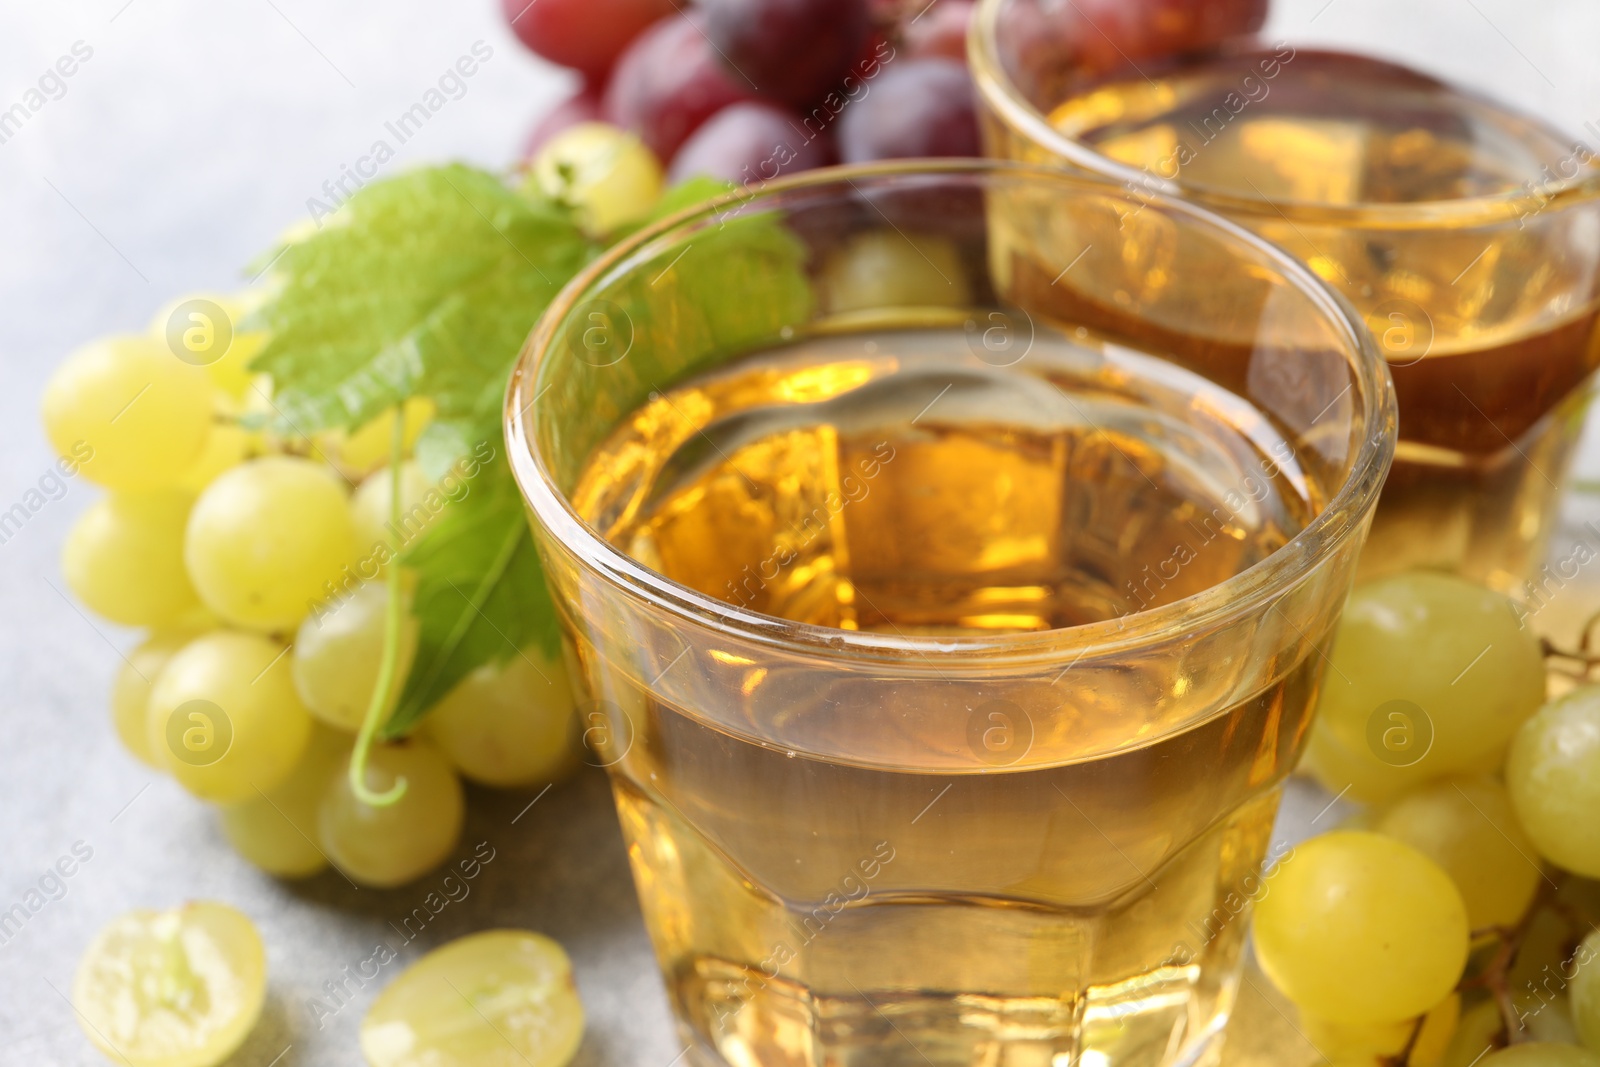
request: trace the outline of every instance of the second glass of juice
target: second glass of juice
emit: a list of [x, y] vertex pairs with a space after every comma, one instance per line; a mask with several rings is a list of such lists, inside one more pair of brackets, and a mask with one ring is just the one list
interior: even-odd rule
[[[586, 736], [609, 771], [642, 907], [690, 1062], [715, 1067], [1088, 1064], [1129, 1067], [1201, 1062], [1227, 1018], [1282, 782], [1300, 755], [1335, 622], [1393, 449], [1393, 395], [1384, 366], [1360, 321], [1300, 263], [1245, 231], [1190, 206], [1055, 171], [957, 161], [821, 171], [703, 207], [626, 241], [573, 282], [542, 319], [515, 373], [506, 410], [511, 453], [583, 686]], [[1208, 250], [1204, 272], [1151, 276], [1146, 236]]]
[[[1504, 32], [1505, 5], [1446, 11], [1435, 3], [1278, 3], [1261, 33], [1228, 40], [1212, 25], [1206, 49], [1174, 58], [1140, 56], [1135, 43], [1111, 44], [1119, 29], [1052, 0], [982, 0], [969, 44], [991, 155], [1082, 167], [1138, 191], [1176, 194], [1230, 217], [1296, 255], [1358, 308], [1389, 363], [1400, 402], [1399, 444], [1362, 565], [1363, 576], [1422, 566], [1449, 569], [1518, 596], [1542, 595], [1535, 575], [1600, 357], [1600, 166], [1582, 139], [1600, 134], [1579, 108], [1599, 90], [1592, 72], [1541, 49], [1520, 52]], [[1209, 253], [1152, 235], [1145, 262], [1153, 271], [1193, 272]], [[1223, 18], [1267, 5], [1215, 5]], [[1130, 236], [1149, 223], [1131, 215]]]

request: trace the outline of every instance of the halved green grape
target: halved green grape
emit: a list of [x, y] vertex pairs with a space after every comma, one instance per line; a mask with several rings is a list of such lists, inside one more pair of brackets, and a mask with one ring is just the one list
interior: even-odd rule
[[958, 308], [970, 306], [971, 297], [959, 252], [947, 239], [933, 235], [907, 234], [891, 229], [871, 229], [857, 234], [827, 256], [820, 277], [820, 300], [830, 313], [889, 307], [914, 307], [929, 306]]
[[606, 123], [586, 122], [569, 127], [550, 140], [534, 159], [531, 168], [533, 180], [544, 194], [576, 209], [580, 223], [589, 234], [602, 235], [647, 216], [660, 196], [664, 174], [655, 156], [636, 135]]
[[321, 463], [290, 456], [269, 456], [245, 463], [224, 473], [200, 495], [189, 518], [184, 557], [190, 577], [204, 604], [225, 620], [239, 626], [266, 631], [291, 629], [331, 592], [333, 581], [354, 556], [354, 533], [345, 489], [333, 471]]
[[1540, 641], [1505, 596], [1460, 578], [1419, 570], [1359, 585], [1352, 594], [1339, 625], [1319, 705], [1319, 722], [1351, 753], [1369, 752], [1383, 762], [1427, 778], [1479, 772], [1544, 700], [1545, 674]]
[[[388, 463], [391, 450], [391, 440], [395, 415], [394, 408], [389, 408], [349, 434], [338, 432], [320, 435], [325, 451], [334, 462], [353, 477], [361, 477]], [[425, 428], [433, 420], [436, 410], [435, 402], [429, 397], [411, 397], [402, 406], [404, 423], [403, 447], [409, 453]]]
[[1339, 1023], [1375, 1023], [1399, 1021], [1422, 1014], [1444, 999], [1456, 985], [1468, 958], [1469, 934], [1465, 905], [1450, 878], [1438, 865], [1407, 844], [1373, 832], [1339, 830], [1304, 841], [1270, 873], [1269, 890], [1255, 906], [1254, 943], [1263, 970], [1280, 990], [1306, 1012]]
[[328, 865], [328, 859], [318, 841], [317, 814], [320, 802], [336, 777], [344, 771], [351, 748], [350, 736], [322, 725], [315, 725], [305, 751], [288, 777], [268, 791], [238, 803], [220, 808], [221, 825], [231, 844], [244, 859], [265, 872], [282, 878], [303, 878], [317, 873]]
[[242, 1044], [260, 1015], [266, 992], [266, 960], [260, 936], [246, 915], [225, 904], [200, 901], [167, 911], [137, 910], [120, 916], [98, 934], [87, 950], [75, 975], [72, 1002], [84, 1033], [112, 1062], [130, 1067], [211, 1067], [222, 1062]]
[[1543, 1042], [1535, 1042], [1515, 1045], [1489, 1054], [1478, 1061], [1479, 1067], [1600, 1067], [1600, 1055], [1574, 1046]]
[[213, 385], [203, 370], [180, 361], [153, 337], [125, 336], [99, 340], [75, 351], [57, 370], [46, 386], [42, 403], [46, 434], [59, 455], [79, 461], [81, 472], [92, 481], [115, 490], [143, 490], [173, 485], [197, 458], [212, 421]]
[[1535, 850], [1518, 825], [1504, 787], [1491, 778], [1452, 778], [1424, 786], [1402, 797], [1379, 814], [1372, 829], [1409, 844], [1439, 864], [1450, 875], [1465, 900], [1469, 923], [1474, 930], [1495, 926], [1511, 927], [1523, 916], [1536, 893], [1542, 877]]
[[1415, 1018], [1397, 1022], [1356, 1024], [1333, 1022], [1302, 1013], [1300, 1019], [1301, 1031], [1323, 1056], [1334, 1063], [1359, 1062], [1376, 1064], [1385, 1057], [1394, 1057], [1409, 1048], [1407, 1067], [1431, 1067], [1441, 1060], [1455, 1033], [1461, 1016], [1460, 995], [1453, 992], [1420, 1019]]
[[455, 940], [423, 956], [378, 995], [361, 1024], [360, 1045], [369, 1067], [563, 1067], [573, 1058], [583, 1038], [584, 1012], [574, 984], [570, 959], [558, 943], [529, 931], [501, 929], [477, 933]]
[[200, 798], [220, 803], [232, 803], [254, 797], [282, 782], [298, 762], [310, 737], [311, 718], [293, 688], [285, 646], [260, 635], [218, 630], [193, 640], [171, 657], [155, 682], [150, 695], [147, 724], [151, 752], [183, 787]]
[[111, 707], [114, 727], [125, 748], [143, 763], [155, 769], [165, 770], [166, 760], [152, 750], [148, 722], [148, 705], [153, 684], [172, 656], [197, 635], [194, 631], [185, 629], [154, 633], [128, 653], [114, 681], [111, 694]]
[[386, 466], [369, 475], [352, 495], [351, 504], [358, 556], [383, 558], [376, 550], [381, 546], [402, 550], [412, 544], [443, 511], [447, 501], [442, 491], [429, 480], [415, 461], [405, 461], [400, 468], [400, 517], [397, 529], [390, 529], [391, 473]]
[[1568, 870], [1589, 877], [1600, 877], [1600, 686], [1579, 688], [1540, 709], [1518, 732], [1512, 744], [1505, 773], [1512, 804], [1523, 828], [1543, 857]]
[[422, 729], [466, 778], [488, 786], [508, 788], [553, 781], [576, 765], [578, 750], [578, 730], [573, 695], [564, 663], [559, 655], [551, 658], [535, 647], [509, 657], [504, 663], [483, 665], [467, 675], [429, 712]]
[[456, 846], [462, 828], [464, 809], [463, 791], [454, 771], [436, 749], [422, 741], [410, 740], [372, 747], [365, 780], [372, 793], [385, 793], [403, 776], [407, 789], [398, 801], [383, 807], [370, 806], [357, 798], [351, 790], [348, 774], [339, 776], [320, 802], [318, 817], [319, 836], [335, 867], [358, 884], [376, 887], [392, 887], [408, 883], [442, 863]]
[[[309, 616], [298, 629], [292, 655], [292, 673], [296, 690], [314, 716], [330, 725], [353, 734], [360, 729], [377, 681], [383, 651], [388, 594], [384, 583], [370, 582], [361, 585], [343, 601]], [[410, 613], [411, 598], [408, 593], [403, 596], [399, 652], [396, 668], [396, 680], [385, 715], [394, 707], [418, 644], [418, 622]]]
[[113, 492], [90, 506], [74, 525], [63, 547], [62, 567], [68, 587], [96, 614], [124, 626], [168, 627], [200, 604], [185, 569], [183, 558], [185, 527], [195, 498], [181, 490], [169, 489], [134, 492]]
[[1573, 1025], [1584, 1045], [1600, 1053], [1600, 930], [1593, 930], [1581, 942], [1570, 962], [1569, 973], [1574, 972], [1568, 991]]

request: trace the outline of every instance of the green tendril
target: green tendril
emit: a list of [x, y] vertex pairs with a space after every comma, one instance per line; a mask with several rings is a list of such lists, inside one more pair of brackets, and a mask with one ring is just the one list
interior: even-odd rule
[[[349, 766], [349, 779], [352, 792], [361, 802], [374, 807], [386, 807], [400, 800], [407, 791], [407, 780], [401, 775], [385, 793], [375, 793], [368, 788], [365, 779], [367, 760], [394, 683], [398, 659], [402, 618], [401, 571], [398, 559], [390, 559], [386, 578], [387, 597], [383, 648], [378, 677], [353, 750]], [[391, 535], [399, 528], [401, 489], [401, 469], [404, 444], [405, 422], [402, 409], [398, 404], [394, 411], [389, 470], [390, 489], [389, 524]]]

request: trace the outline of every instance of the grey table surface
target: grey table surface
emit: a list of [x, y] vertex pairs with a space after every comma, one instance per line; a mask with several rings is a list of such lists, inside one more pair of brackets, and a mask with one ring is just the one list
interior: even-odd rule
[[[409, 107], [479, 40], [493, 55], [385, 169], [453, 157], [498, 167], [511, 161], [532, 119], [569, 89], [569, 77], [529, 56], [509, 35], [494, 0], [455, 3], [280, 0], [66, 0], [48, 3], [0, 0], [0, 111], [11, 106], [75, 44], [92, 55], [0, 148], [0, 512], [38, 486], [52, 459], [38, 426], [37, 397], [54, 364], [73, 346], [104, 333], [141, 329], [160, 304], [185, 291], [237, 287], [241, 269], [383, 133], [384, 123]], [[486, 841], [495, 854], [462, 901], [450, 904], [408, 945], [394, 928], [435, 886], [437, 875], [399, 891], [356, 890], [332, 872], [299, 884], [281, 884], [254, 871], [226, 847], [210, 811], [124, 754], [108, 726], [106, 690], [133, 635], [89, 618], [65, 593], [56, 558], [65, 531], [98, 491], [78, 479], [0, 546], [0, 910], [22, 900], [57, 859], [81, 842], [93, 855], [15, 934], [0, 940], [0, 1065], [102, 1064], [79, 1031], [66, 997], [79, 954], [98, 928], [120, 911], [206, 897], [232, 902], [254, 917], [267, 941], [272, 990], [264, 1022], [231, 1062], [239, 1067], [326, 1067], [360, 1063], [355, 1037], [360, 1014], [394, 967], [318, 1026], [310, 1001], [383, 940], [400, 950], [400, 964], [461, 933], [498, 924], [534, 927], [561, 940], [573, 955], [590, 1025], [578, 1064], [665, 1067], [680, 1053], [635, 901], [604, 778], [592, 771], [542, 796], [474, 792], [464, 848]], [[1537, 5], [1481, 0], [1437, 0], [1408, 14], [1473, 39], [1459, 60], [1469, 81], [1474, 62], [1525, 63], [1532, 93], [1540, 69], [1585, 70], [1586, 85], [1561, 85], [1559, 99], [1577, 124], [1600, 116], [1593, 52], [1600, 16], [1595, 0], [1547, 0]], [[1297, 0], [1284, 6], [1290, 21], [1322, 19], [1381, 49], [1403, 31], [1407, 11], [1371, 0]], [[1297, 786], [1287, 804], [1281, 832], [1298, 837], [1327, 799]], [[1590, 440], [1583, 465], [1594, 469], [1600, 449]]]

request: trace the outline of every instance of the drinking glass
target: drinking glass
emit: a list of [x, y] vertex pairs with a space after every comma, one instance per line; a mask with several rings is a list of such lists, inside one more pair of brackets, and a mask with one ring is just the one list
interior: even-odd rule
[[[1139, 27], [1143, 2], [1109, 7], [1069, 0], [981, 0], [968, 43], [989, 155], [1082, 168], [1133, 189], [1175, 195], [1225, 215], [1291, 252], [1354, 304], [1380, 343], [1399, 394], [1400, 440], [1361, 566], [1362, 577], [1422, 566], [1452, 570], [1538, 604], [1552, 576], [1535, 577], [1600, 359], [1600, 168], [1583, 138], [1600, 144], [1600, 68], [1569, 41], [1589, 36], [1571, 23], [1576, 13], [1493, 0], [1463, 6], [1428, 0], [1276, 0], [1260, 33], [1229, 38], [1213, 24], [1210, 50], [1158, 59], [1154, 25]], [[1181, 272], [1194, 266], [1180, 242], [1152, 261]], [[1246, 1], [1209, 7], [1224, 20], [1254, 6]]]
[[[1188, 204], [1053, 170], [982, 161], [925, 162], [817, 171], [698, 206], [624, 241], [571, 282], [540, 320], [515, 370], [505, 409], [509, 448], [580, 683], [586, 737], [611, 780], [643, 912], [691, 1063], [729, 1067], [1092, 1063], [1107, 1067], [1199, 1062], [1226, 1018], [1283, 779], [1298, 758], [1334, 625], [1392, 452], [1394, 401], [1384, 365], [1360, 320], [1303, 265], [1251, 234]], [[1203, 271], [1153, 276], [1145, 236], [1206, 253]]]

